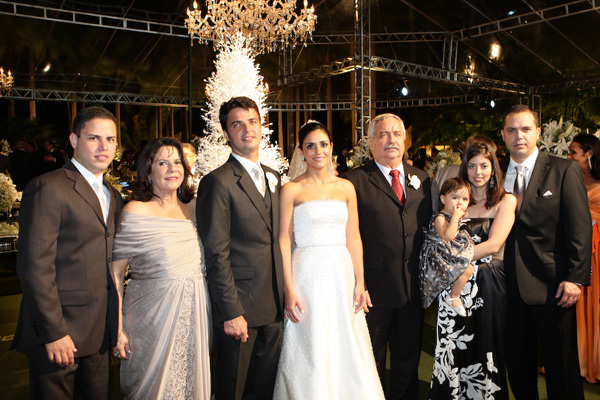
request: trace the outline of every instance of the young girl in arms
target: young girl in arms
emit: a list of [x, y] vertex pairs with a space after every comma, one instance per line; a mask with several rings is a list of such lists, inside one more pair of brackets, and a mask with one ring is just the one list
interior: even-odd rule
[[451, 284], [450, 295], [445, 298], [446, 303], [459, 315], [465, 317], [466, 311], [460, 298], [460, 294], [468, 279], [473, 273], [472, 261], [474, 250], [474, 244], [470, 234], [460, 222], [470, 204], [471, 191], [470, 184], [462, 178], [451, 178], [444, 183], [440, 191], [440, 204], [441, 212], [436, 213], [432, 216], [421, 252], [419, 278], [423, 306], [427, 307]]

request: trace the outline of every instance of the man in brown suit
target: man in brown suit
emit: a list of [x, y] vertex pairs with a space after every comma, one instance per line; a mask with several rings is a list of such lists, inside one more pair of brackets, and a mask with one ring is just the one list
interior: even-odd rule
[[12, 348], [27, 355], [30, 377], [31, 399], [100, 399], [108, 397], [109, 352], [112, 339], [116, 339], [117, 317], [117, 297], [113, 282], [109, 274], [116, 217], [123, 205], [118, 192], [103, 179], [103, 172], [113, 160], [116, 148], [116, 120], [112, 113], [102, 108], [92, 107], [83, 110], [75, 117], [69, 139], [74, 151], [73, 159], [62, 168], [34, 178], [25, 188], [21, 205], [21, 209], [17, 271], [24, 289], [18, 324]]

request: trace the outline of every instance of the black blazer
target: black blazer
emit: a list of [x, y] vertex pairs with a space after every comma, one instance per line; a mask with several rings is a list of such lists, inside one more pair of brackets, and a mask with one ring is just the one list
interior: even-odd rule
[[407, 303], [416, 306], [420, 306], [420, 298], [418, 282], [419, 255], [423, 240], [423, 231], [427, 226], [431, 217], [430, 179], [426, 172], [404, 163], [406, 177], [415, 175], [419, 178], [421, 185], [417, 190], [406, 185], [406, 204], [402, 206], [391, 186], [374, 161], [364, 166], [350, 171], [344, 176], [354, 184], [357, 194], [360, 231], [364, 250], [364, 271], [366, 285], [374, 305], [378, 307], [403, 308]]
[[[560, 282], [566, 281], [589, 285], [592, 243], [592, 227], [586, 189], [580, 167], [574, 162], [540, 152], [533, 170], [520, 210], [517, 214], [514, 226], [507, 240], [504, 255], [506, 270], [508, 296], [520, 295], [524, 302], [530, 305], [555, 305], [559, 301], [555, 297]], [[506, 160], [502, 168], [506, 172], [509, 160]]]
[[242, 315], [250, 326], [261, 326], [274, 321], [277, 311], [282, 312], [283, 296], [283, 276], [281, 252], [278, 241], [279, 223], [279, 200], [280, 178], [277, 172], [266, 166], [262, 166], [266, 176], [267, 190], [271, 198], [271, 207], [269, 212], [251, 177], [235, 157], [231, 156], [226, 163], [203, 178], [200, 183], [196, 211], [199, 231], [204, 247], [207, 269], [207, 279], [213, 305], [213, 317], [217, 325]]
[[77, 349], [75, 357], [87, 356], [100, 350], [108, 326], [112, 346], [117, 342], [118, 302], [116, 290], [109, 271], [111, 261], [116, 219], [122, 207], [120, 194], [105, 181], [111, 195], [108, 223], [105, 224], [100, 204], [93, 189], [72, 163], [68, 162], [64, 168], [36, 177], [26, 186], [21, 203], [19, 226], [19, 249], [17, 257], [17, 272], [21, 280], [23, 295], [17, 329], [11, 348], [35, 357], [47, 357], [45, 344], [70, 335]]

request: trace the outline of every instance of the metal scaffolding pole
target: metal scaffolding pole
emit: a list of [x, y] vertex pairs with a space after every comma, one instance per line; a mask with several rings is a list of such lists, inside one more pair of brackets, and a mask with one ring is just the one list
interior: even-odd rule
[[371, 70], [370, 66], [371, 50], [370, 0], [354, 0], [354, 6], [355, 16], [354, 27], [355, 43], [354, 47], [355, 95], [355, 127], [353, 140], [357, 141], [359, 137], [366, 134], [366, 125], [370, 119], [371, 115], [371, 96], [372, 92], [371, 83]]

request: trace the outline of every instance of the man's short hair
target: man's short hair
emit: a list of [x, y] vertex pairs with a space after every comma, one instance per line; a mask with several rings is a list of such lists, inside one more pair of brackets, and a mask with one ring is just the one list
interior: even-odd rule
[[234, 97], [229, 100], [225, 102], [220, 106], [219, 115], [219, 120], [221, 127], [223, 131], [227, 131], [227, 125], [228, 115], [233, 109], [237, 108], [241, 108], [247, 110], [254, 109], [260, 118], [260, 112], [258, 107], [255, 101], [247, 97], [242, 96], [238, 97]]
[[527, 105], [523, 104], [518, 104], [510, 107], [504, 114], [502, 118], [502, 129], [504, 129], [505, 124], [507, 116], [510, 114], [515, 113], [528, 112], [532, 114], [534, 118], [534, 121], [536, 128], [540, 127], [539, 121], [539, 117], [538, 112], [532, 109]]
[[87, 123], [88, 122], [94, 119], [106, 119], [110, 120], [114, 122], [115, 126], [117, 126], [117, 120], [113, 114], [108, 110], [104, 108], [100, 107], [89, 107], [83, 109], [79, 111], [74, 119], [73, 124], [73, 131], [79, 138], [81, 133]]
[[376, 126], [378, 122], [385, 120], [383, 119], [391, 118], [395, 119], [400, 124], [404, 139], [406, 136], [406, 132], [404, 124], [401, 118], [394, 114], [390, 113], [384, 113], [386, 114], [381, 114], [372, 119], [369, 124], [368, 130], [368, 134], [370, 141], [374, 138]]

